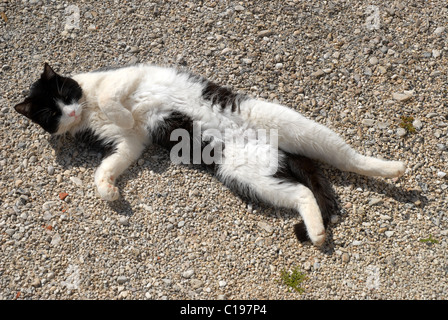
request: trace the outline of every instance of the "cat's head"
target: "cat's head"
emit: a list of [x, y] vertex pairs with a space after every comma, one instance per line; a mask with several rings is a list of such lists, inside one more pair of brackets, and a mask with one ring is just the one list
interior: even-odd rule
[[40, 78], [31, 87], [29, 95], [23, 102], [18, 104], [14, 107], [16, 111], [25, 116], [42, 127], [46, 131], [52, 134], [61, 134], [65, 132], [80, 121], [82, 108], [80, 101], [82, 94], [82, 89], [76, 81], [70, 78], [59, 75], [45, 62], [44, 70]]

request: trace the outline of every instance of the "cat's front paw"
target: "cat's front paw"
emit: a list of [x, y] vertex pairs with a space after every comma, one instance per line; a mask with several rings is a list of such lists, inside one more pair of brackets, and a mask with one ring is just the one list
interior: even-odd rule
[[120, 194], [118, 188], [116, 187], [112, 184], [106, 181], [102, 180], [97, 185], [97, 190], [101, 199], [108, 201], [114, 201], [118, 199]]

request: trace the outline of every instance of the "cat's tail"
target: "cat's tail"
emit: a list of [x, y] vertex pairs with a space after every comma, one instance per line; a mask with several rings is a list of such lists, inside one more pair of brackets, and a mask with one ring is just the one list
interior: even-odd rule
[[[323, 174], [315, 161], [300, 155], [286, 153], [286, 167], [292, 177], [300, 183], [306, 186], [312, 191], [321, 212], [323, 222], [325, 229], [329, 224], [331, 216], [337, 212], [339, 208], [339, 202], [331, 184]], [[294, 225], [294, 232], [299, 241], [303, 242], [309, 240], [310, 241], [304, 221]]]

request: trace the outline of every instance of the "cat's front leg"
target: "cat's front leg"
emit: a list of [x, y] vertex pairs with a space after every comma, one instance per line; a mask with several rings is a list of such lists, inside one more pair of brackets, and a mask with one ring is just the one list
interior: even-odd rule
[[119, 143], [117, 144], [115, 152], [104, 159], [98, 168], [95, 173], [95, 184], [100, 197], [104, 200], [109, 201], [113, 201], [118, 199], [120, 194], [118, 188], [114, 185], [117, 179], [141, 154], [144, 148], [144, 144], [135, 137], [129, 137], [124, 139]]
[[[98, 96], [98, 105], [101, 110], [107, 117], [111, 121], [118, 126], [125, 129], [129, 129], [133, 128], [135, 122], [132, 113], [127, 109], [123, 105], [120, 101], [120, 97], [124, 94], [120, 91], [115, 91], [111, 89], [106, 90]], [[107, 92], [110, 90], [112, 94]]]
[[119, 103], [111, 100], [106, 104], [101, 107], [101, 109], [109, 119], [115, 124], [120, 127], [124, 129], [130, 129], [134, 127], [135, 122], [132, 113]]

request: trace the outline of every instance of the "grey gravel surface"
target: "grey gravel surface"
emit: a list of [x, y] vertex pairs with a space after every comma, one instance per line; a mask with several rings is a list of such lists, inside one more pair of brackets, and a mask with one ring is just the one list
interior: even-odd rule
[[[446, 299], [448, 290], [447, 223], [448, 94], [447, 89], [448, 43], [448, 6], [446, 1], [373, 1], [329, 1], [100, 1], [65, 2], [45, 0], [0, 1], [0, 299]], [[326, 245], [321, 249], [295, 241], [291, 226], [300, 220], [297, 213], [239, 199], [208, 173], [192, 167], [171, 165], [168, 153], [153, 147], [118, 180], [123, 199], [111, 204], [100, 200], [94, 191], [93, 174], [100, 156], [68, 137], [54, 138], [14, 112], [12, 107], [23, 99], [31, 83], [40, 75], [44, 62], [49, 62], [59, 73], [70, 74], [106, 67], [146, 62], [187, 68], [210, 79], [256, 97], [278, 101], [335, 130], [360, 152], [369, 155], [406, 161], [408, 169], [400, 180], [365, 178], [323, 166], [340, 199], [341, 211], [334, 214]], [[307, 275], [300, 295], [280, 280], [280, 272], [297, 268]], [[400, 127], [402, 116], [413, 117], [414, 133]]]

